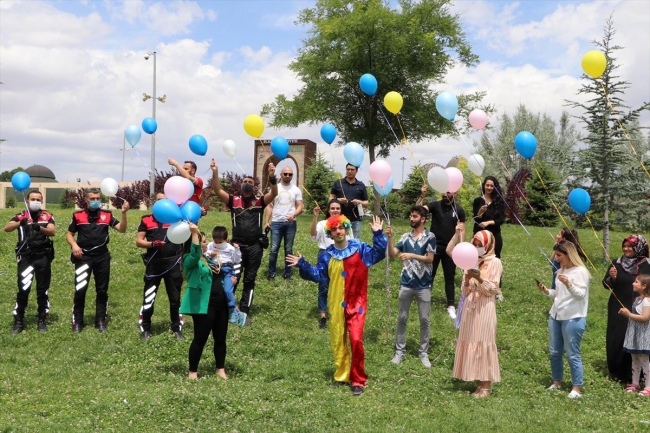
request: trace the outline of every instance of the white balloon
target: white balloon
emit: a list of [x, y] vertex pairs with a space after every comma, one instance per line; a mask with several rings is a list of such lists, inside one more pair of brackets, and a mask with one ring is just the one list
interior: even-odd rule
[[103, 194], [110, 197], [115, 196], [119, 188], [117, 181], [111, 178], [106, 178], [101, 182], [100, 187]]
[[236, 145], [234, 141], [230, 140], [225, 140], [222, 147], [224, 152], [227, 156], [234, 157], [236, 152]]
[[484, 159], [481, 155], [477, 154], [472, 154], [468, 159], [468, 167], [472, 173], [479, 177], [482, 175], [485, 165]]
[[434, 167], [429, 170], [427, 177], [429, 185], [434, 189], [442, 193], [448, 192], [449, 188], [449, 178], [447, 173], [444, 168], [440, 167]]
[[167, 239], [171, 242], [177, 244], [182, 244], [189, 239], [191, 234], [190, 227], [188, 223], [184, 221], [181, 221], [170, 225], [167, 230]]

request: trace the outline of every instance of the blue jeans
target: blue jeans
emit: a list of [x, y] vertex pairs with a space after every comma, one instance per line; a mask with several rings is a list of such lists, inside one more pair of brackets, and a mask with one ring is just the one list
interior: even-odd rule
[[297, 226], [295, 221], [291, 222], [273, 222], [271, 225], [271, 248], [269, 256], [269, 266], [268, 273], [270, 277], [276, 275], [276, 267], [278, 254], [282, 240], [284, 239], [285, 264], [283, 274], [285, 277], [291, 275], [292, 271], [291, 267], [286, 266], [286, 255], [293, 255], [293, 245]]
[[[328, 287], [329, 283], [321, 281], [318, 286], [318, 309], [320, 313], [327, 313], [327, 309]], [[325, 253], [326, 249], [319, 249], [318, 256], [318, 260], [320, 260], [321, 256]]]
[[353, 234], [353, 237], [356, 239], [360, 239], [361, 227], [361, 221], [351, 221], [351, 226]]
[[226, 298], [227, 304], [229, 308], [234, 308], [236, 305], [234, 294], [234, 285], [231, 279], [232, 276], [234, 276], [234, 269], [229, 266], [221, 266], [221, 273], [224, 279], [223, 281], [224, 291]]
[[586, 324], [586, 318], [582, 317], [568, 320], [559, 320], [549, 317], [549, 344], [551, 371], [553, 381], [559, 381], [563, 380], [563, 363], [562, 356], [564, 351], [566, 351], [566, 357], [569, 364], [573, 386], [583, 386], [583, 379], [584, 375], [580, 352], [580, 347]]

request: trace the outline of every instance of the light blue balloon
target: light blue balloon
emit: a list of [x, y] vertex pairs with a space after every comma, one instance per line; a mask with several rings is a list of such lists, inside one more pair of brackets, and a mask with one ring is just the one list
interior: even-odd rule
[[537, 146], [537, 141], [534, 135], [527, 131], [523, 131], [518, 133], [514, 141], [515, 147], [518, 153], [523, 157], [529, 160], [532, 159], [536, 152]]
[[171, 224], [179, 222], [182, 218], [182, 215], [180, 209], [176, 203], [169, 199], [161, 199], [156, 202], [153, 207], [153, 214], [155, 219], [160, 222], [166, 224]]
[[331, 144], [335, 140], [337, 133], [336, 128], [332, 125], [328, 123], [326, 123], [321, 127], [321, 131], [320, 132], [321, 136], [326, 143]]
[[453, 121], [458, 111], [458, 101], [456, 97], [453, 93], [445, 91], [439, 94], [436, 99], [436, 108], [441, 116], [448, 120]]
[[361, 90], [365, 93], [370, 96], [374, 96], [377, 90], [378, 84], [376, 78], [372, 74], [366, 73], [360, 77], [359, 83]]
[[25, 171], [15, 172], [11, 179], [12, 187], [17, 191], [22, 192], [28, 189], [31, 183], [31, 177]]
[[181, 206], [180, 210], [183, 219], [191, 222], [197, 224], [201, 216], [201, 209], [200, 205], [193, 201], [188, 200]]
[[156, 132], [157, 128], [157, 124], [156, 120], [150, 117], [148, 117], [142, 120], [142, 130], [143, 130], [148, 134], [153, 134]]
[[272, 139], [270, 146], [272, 152], [275, 156], [281, 160], [285, 159], [289, 153], [289, 146], [288, 141], [283, 137], [279, 136]]
[[364, 151], [363, 147], [359, 144], [355, 142], [348, 142], [344, 147], [343, 151], [344, 157], [347, 162], [357, 167], [360, 167], [363, 161], [364, 157]]
[[126, 128], [124, 133], [127, 141], [131, 146], [133, 149], [141, 139], [141, 128], [136, 125], [131, 125]]
[[571, 191], [568, 197], [568, 201], [571, 207], [575, 211], [580, 214], [584, 214], [589, 211], [591, 204], [591, 198], [588, 192], [581, 188], [576, 188]]
[[208, 148], [208, 144], [206, 140], [203, 136], [197, 134], [192, 136], [189, 140], [189, 147], [192, 152], [198, 155], [203, 156], [207, 153]]
[[394, 180], [392, 175], [387, 182], [384, 186], [384, 187], [379, 186], [377, 183], [373, 183], [374, 188], [382, 197], [386, 197], [392, 191], [394, 183]]

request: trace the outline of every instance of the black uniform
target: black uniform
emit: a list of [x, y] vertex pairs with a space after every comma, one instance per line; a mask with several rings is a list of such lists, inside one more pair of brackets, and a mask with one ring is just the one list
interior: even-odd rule
[[154, 304], [160, 283], [164, 280], [166, 291], [169, 299], [171, 328], [172, 332], [182, 332], [183, 318], [179, 313], [180, 301], [180, 292], [183, 281], [183, 277], [180, 263], [181, 259], [182, 245], [169, 242], [166, 237], [169, 224], [160, 223], [151, 215], [146, 215], [142, 218], [137, 232], [146, 232], [145, 239], [150, 242], [161, 241], [166, 243], [160, 250], [151, 246], [143, 256], [146, 266], [144, 280], [143, 301], [139, 317], [140, 331], [151, 332], [151, 318], [154, 312]]
[[[51, 263], [54, 257], [53, 241], [41, 232], [41, 228], [55, 223], [52, 214], [44, 210], [26, 212], [26, 210], [12, 217], [11, 221], [22, 223], [18, 228], [18, 242], [16, 247], [17, 271], [17, 279], [18, 291], [16, 297], [16, 302], [13, 314], [15, 318], [22, 320], [28, 301], [33, 279], [36, 279], [37, 300], [39, 321], [44, 320], [49, 310], [49, 303], [48, 292], [51, 280]], [[28, 219], [32, 219], [33, 223], [28, 225]]]
[[90, 280], [91, 273], [94, 274], [96, 293], [96, 313], [95, 324], [106, 320], [108, 301], [108, 290], [110, 275], [110, 265], [111, 257], [107, 246], [109, 242], [109, 227], [116, 227], [120, 223], [109, 211], [101, 210], [94, 211], [88, 210], [82, 210], [74, 213], [68, 231], [77, 234], [76, 244], [84, 251], [82, 256], [79, 260], [71, 254], [71, 260], [75, 265], [75, 290], [73, 310], [72, 325], [84, 324], [83, 319], [86, 293]]

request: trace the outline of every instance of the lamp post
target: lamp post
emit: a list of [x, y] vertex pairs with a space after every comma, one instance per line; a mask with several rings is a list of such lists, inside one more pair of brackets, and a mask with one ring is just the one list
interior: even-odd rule
[[401, 182], [403, 186], [404, 165], [404, 161], [408, 158], [404, 157], [401, 157], [400, 159], [402, 162], [402, 169]]
[[[156, 97], [156, 52], [147, 52], [144, 57], [146, 61], [153, 55], [153, 92], [151, 96], [144, 93], [143, 96], [143, 101], [147, 101], [148, 99], [152, 99], [152, 117], [155, 121], [156, 115], [156, 101], [158, 100], [162, 103], [166, 103], [166, 94], [161, 97]], [[153, 202], [155, 191], [155, 133], [151, 135], [151, 154], [150, 177], [150, 192], [151, 202]]]

